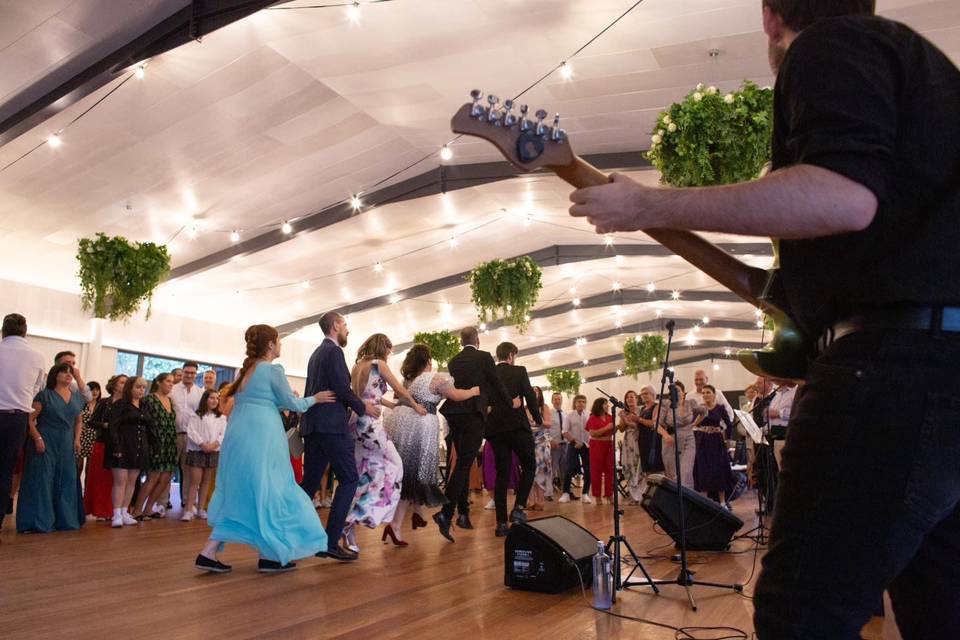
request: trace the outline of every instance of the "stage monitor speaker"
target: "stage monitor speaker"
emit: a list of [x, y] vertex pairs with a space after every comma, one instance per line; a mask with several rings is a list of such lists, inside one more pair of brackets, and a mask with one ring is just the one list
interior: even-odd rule
[[559, 593], [575, 585], [580, 586], [581, 577], [586, 588], [592, 584], [592, 558], [597, 550], [597, 539], [593, 534], [576, 523], [559, 516], [553, 516], [533, 520], [512, 526], [506, 538], [505, 549], [505, 571], [504, 584], [512, 588], [549, 593]]
[[[686, 538], [687, 548], [691, 550], [724, 550], [728, 547], [733, 536], [743, 525], [743, 521], [717, 503], [683, 486], [683, 502], [686, 530]], [[677, 484], [661, 474], [647, 476], [647, 486], [640, 504], [647, 512], [678, 545], [680, 540]]]

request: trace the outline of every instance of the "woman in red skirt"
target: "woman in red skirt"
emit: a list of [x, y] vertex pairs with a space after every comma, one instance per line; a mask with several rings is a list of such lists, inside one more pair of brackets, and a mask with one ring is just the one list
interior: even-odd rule
[[111, 377], [105, 387], [109, 397], [99, 401], [88, 423], [96, 429], [96, 436], [89, 462], [87, 466], [84, 489], [84, 509], [87, 514], [95, 516], [99, 520], [110, 519], [113, 515], [112, 492], [113, 483], [111, 470], [104, 466], [105, 450], [105, 439], [111, 411], [115, 403], [121, 399], [123, 389], [128, 377], [122, 374]]

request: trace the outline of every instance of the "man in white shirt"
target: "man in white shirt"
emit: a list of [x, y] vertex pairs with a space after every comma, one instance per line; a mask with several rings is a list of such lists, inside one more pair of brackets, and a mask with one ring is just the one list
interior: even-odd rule
[[216, 371], [210, 369], [205, 371], [203, 375], [203, 386], [204, 390], [211, 390], [211, 391], [216, 389], [217, 377]]
[[[565, 473], [565, 458], [567, 447], [567, 442], [562, 436], [564, 421], [567, 416], [562, 408], [563, 394], [559, 392], [553, 392], [551, 402], [552, 406], [551, 411], [552, 420], [549, 434], [551, 445], [551, 452], [554, 483], [557, 488], [561, 488]], [[548, 493], [545, 500], [551, 501], [554, 497]]]
[[26, 319], [21, 315], [13, 313], [4, 317], [2, 325], [2, 340], [0, 344], [0, 506], [0, 529], [6, 511], [7, 501], [10, 496], [12, 476], [16, 465], [18, 454], [23, 448], [29, 424], [29, 417], [33, 410], [33, 398], [46, 385], [47, 369], [42, 355], [28, 345], [25, 339], [27, 328]]
[[[702, 406], [704, 404], [703, 399], [702, 392], [704, 385], [708, 384], [709, 380], [704, 370], [700, 369], [695, 371], [694, 376], [695, 392], [688, 394], [688, 398], [695, 400], [697, 404]], [[716, 389], [716, 403], [724, 407], [729, 419], [733, 422], [735, 418], [732, 407], [726, 399], [721, 390]]]
[[54, 364], [69, 364], [72, 370], [73, 380], [70, 386], [71, 392], [79, 392], [84, 399], [88, 403], [92, 401], [92, 391], [84, 384], [83, 380], [80, 376], [75, 353], [71, 351], [63, 351], [56, 354]]
[[565, 416], [562, 436], [567, 443], [566, 473], [559, 502], [563, 503], [578, 499], [572, 492], [572, 481], [574, 476], [582, 470], [584, 479], [582, 492], [583, 502], [591, 505], [593, 501], [589, 494], [591, 481], [588, 443], [589, 435], [585, 427], [589, 415], [586, 411], [586, 397], [578, 394], [574, 398], [574, 411]]
[[788, 381], [777, 381], [781, 383], [774, 393], [767, 412], [769, 418], [770, 436], [773, 440], [774, 454], [778, 467], [781, 468], [782, 462], [782, 451], [785, 444], [786, 434], [790, 418], [791, 409], [795, 398], [797, 387], [795, 383]]
[[191, 361], [183, 363], [182, 370], [183, 376], [181, 382], [174, 385], [170, 394], [170, 398], [175, 412], [175, 420], [177, 435], [177, 455], [180, 467], [180, 479], [181, 507], [185, 501], [185, 497], [189, 492], [190, 488], [189, 473], [187, 473], [186, 456], [187, 427], [191, 416], [196, 414], [204, 390], [195, 384], [198, 370], [198, 363]]

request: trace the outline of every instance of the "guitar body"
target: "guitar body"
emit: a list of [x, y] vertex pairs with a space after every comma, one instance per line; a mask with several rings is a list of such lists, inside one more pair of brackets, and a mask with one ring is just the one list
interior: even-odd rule
[[[785, 380], [802, 381], [806, 373], [807, 359], [813, 350], [812, 344], [802, 333], [786, 312], [782, 300], [776, 268], [767, 271], [746, 265], [695, 233], [665, 229], [643, 230], [649, 236], [709, 275], [744, 300], [760, 308], [773, 320], [775, 327], [772, 340], [764, 349], [739, 351], [738, 358], [745, 368], [758, 375]], [[488, 108], [480, 104], [481, 93], [475, 89], [472, 94], [474, 102], [463, 105], [452, 118], [451, 127], [454, 132], [481, 138], [493, 143], [513, 165], [526, 172], [547, 168], [577, 189], [609, 183], [611, 178], [574, 154], [564, 131], [559, 128], [559, 115], [555, 118], [552, 127], [544, 125], [545, 111], [537, 111], [537, 122], [526, 120], [526, 106], [521, 107], [519, 119], [512, 114], [513, 102], [508, 100], [500, 107], [495, 96], [488, 96]]]

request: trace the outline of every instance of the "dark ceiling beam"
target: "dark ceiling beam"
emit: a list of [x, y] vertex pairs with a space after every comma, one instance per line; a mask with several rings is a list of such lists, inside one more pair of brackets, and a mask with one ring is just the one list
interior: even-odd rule
[[[530, 257], [542, 267], [608, 258], [620, 255], [631, 257], [665, 257], [673, 254], [659, 244], [623, 244], [610, 247], [600, 244], [584, 245], [555, 245], [510, 258], [514, 259], [524, 256]], [[346, 315], [393, 304], [392, 299], [408, 300], [465, 284], [470, 271], [464, 271], [419, 284], [390, 294], [359, 301], [278, 325], [277, 330], [284, 336], [317, 322], [324, 313], [331, 311]], [[660, 301], [672, 301], [672, 291], [648, 292], [644, 289], [624, 289], [581, 298], [580, 308], [590, 308]], [[690, 291], [682, 293], [680, 301], [740, 301], [738, 297], [728, 291]], [[731, 253], [763, 255], [773, 255], [770, 243], [725, 243], [717, 245]], [[531, 318], [550, 317], [573, 309], [571, 302], [532, 311]], [[487, 324], [489, 330], [505, 325], [501, 319]]]
[[[84, 69], [62, 84], [0, 121], [0, 147], [25, 133], [112, 81], [135, 64], [200, 38], [277, 2], [276, 0], [195, 0], [116, 50]], [[108, 21], [109, 15], [102, 18]]]
[[[729, 360], [723, 353], [710, 352], [702, 354], [674, 360], [671, 364], [673, 367], [680, 366], [713, 360]], [[599, 382], [623, 376], [615, 370], [609, 372], [598, 374], [585, 378], [587, 383]], [[734, 359], [729, 361], [736, 362]]]
[[[738, 349], [755, 349], [760, 347], [754, 342], [710, 340], [698, 340], [696, 345], [689, 346], [683, 341], [676, 341], [672, 355], [682, 354], [686, 351], [723, 348]], [[617, 353], [588, 359], [588, 365], [583, 365], [582, 360], [555, 365], [527, 372], [530, 377], [544, 375], [552, 369], [575, 369], [624, 361], [622, 351]], [[679, 359], [675, 359], [670, 362], [673, 367], [679, 364]]]
[[[270, 248], [304, 234], [318, 231], [384, 205], [514, 178], [524, 175], [507, 162], [489, 162], [485, 163], [440, 166], [376, 191], [361, 194], [364, 206], [356, 212], [349, 202], [341, 202], [290, 221], [293, 231], [286, 235], [278, 228], [230, 246], [193, 261], [180, 265], [171, 270], [168, 280], [184, 277], [222, 265], [235, 256], [249, 255]], [[618, 170], [625, 171], [648, 170], [652, 167], [640, 151], [586, 155], [584, 159], [604, 171]], [[554, 175], [545, 170], [536, 173]]]

